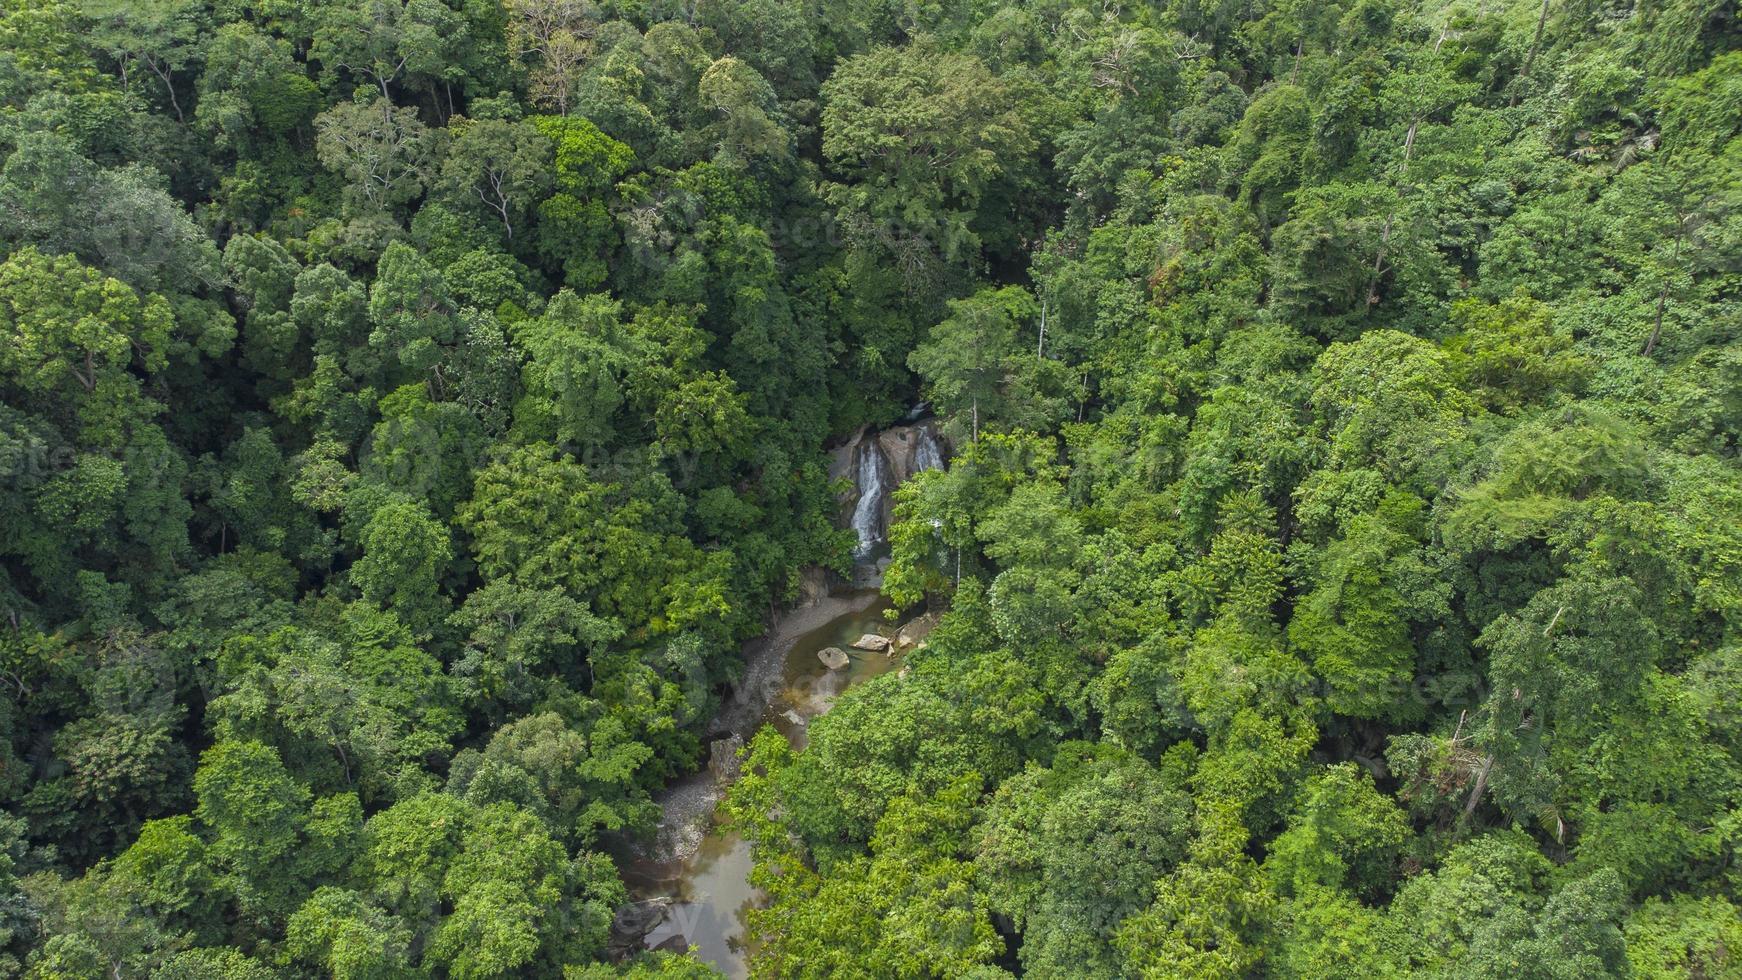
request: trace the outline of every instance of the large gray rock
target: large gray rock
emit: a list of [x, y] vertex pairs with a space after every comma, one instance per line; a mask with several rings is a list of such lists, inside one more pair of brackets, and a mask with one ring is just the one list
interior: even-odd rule
[[[866, 428], [861, 428], [843, 443], [829, 451], [828, 477], [831, 482], [844, 481], [855, 484], [859, 450], [866, 437]], [[839, 508], [836, 525], [844, 528], [850, 526], [850, 520], [857, 503], [859, 495], [856, 485], [848, 488], [838, 500]]]
[[936, 626], [939, 618], [937, 613], [931, 612], [921, 615], [903, 625], [898, 629], [894, 645], [896, 649], [905, 649], [917, 646], [926, 639]]
[[853, 471], [858, 448], [865, 435], [866, 429], [862, 427], [844, 442], [829, 451], [828, 478], [832, 481], [853, 479]]
[[866, 633], [850, 644], [853, 648], [873, 652], [882, 652], [887, 650], [890, 646], [891, 641], [886, 637], [875, 633]]
[[846, 668], [850, 662], [850, 656], [844, 651], [837, 647], [828, 647], [818, 652], [818, 659], [831, 670], [840, 670]]
[[827, 597], [830, 592], [829, 571], [821, 566], [812, 565], [801, 568], [798, 605], [814, 605]]
[[627, 904], [617, 909], [611, 927], [612, 945], [624, 949], [636, 949], [642, 946], [643, 938], [665, 921], [672, 903], [671, 898], [659, 897]]
[[742, 762], [738, 755], [739, 750], [744, 746], [744, 739], [736, 733], [725, 738], [718, 739], [710, 743], [710, 753], [709, 768], [716, 780], [722, 785], [729, 784], [737, 779], [741, 771]]
[[889, 464], [894, 483], [900, 485], [922, 469], [942, 467], [946, 451], [935, 427], [930, 419], [912, 424], [892, 427], [878, 432], [875, 437]]

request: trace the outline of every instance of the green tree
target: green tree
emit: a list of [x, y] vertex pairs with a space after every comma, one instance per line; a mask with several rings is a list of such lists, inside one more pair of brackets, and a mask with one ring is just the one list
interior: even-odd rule
[[[140, 290], [196, 293], [216, 287], [222, 280], [218, 248], [200, 229], [181, 202], [166, 189], [163, 175], [146, 165], [105, 168], [92, 161], [67, 136], [51, 131], [21, 132], [0, 171], [0, 235], [19, 245], [34, 245], [50, 253], [69, 253]], [[204, 353], [222, 354], [233, 337], [225, 317], [206, 311], [204, 330], [190, 331]], [[185, 302], [182, 312], [192, 314], [197, 306]]]
[[440, 579], [452, 555], [449, 533], [422, 505], [398, 501], [375, 509], [362, 533], [363, 554], [350, 569], [350, 578], [365, 598], [395, 612], [411, 629], [425, 635], [441, 625], [448, 612], [448, 603], [440, 588]]
[[262, 637], [236, 637], [229, 642], [220, 663], [227, 689], [212, 701], [211, 712], [220, 732], [270, 739], [300, 763], [299, 769], [336, 789], [361, 788], [367, 798], [396, 797], [414, 792], [431, 781], [423, 766], [446, 755], [461, 723], [439, 661], [414, 645], [410, 632], [390, 615], [354, 605], [345, 611], [342, 627], [333, 638], [288, 627]]
[[470, 686], [474, 696], [487, 703], [521, 707], [529, 704], [542, 692], [541, 678], [566, 666], [591, 661], [609, 644], [622, 636], [622, 624], [596, 616], [561, 588], [532, 588], [517, 584], [511, 577], [499, 577], [471, 593], [452, 617], [452, 624], [466, 632], [465, 651], [454, 665], [454, 673]]
[[345, 889], [329, 886], [320, 888], [288, 919], [286, 943], [291, 955], [336, 977], [358, 980], [404, 975], [410, 970], [410, 933], [400, 921], [368, 903], [363, 896]]
[[928, 338], [909, 355], [908, 364], [925, 381], [927, 392], [938, 407], [967, 428], [971, 439], [978, 441], [983, 412], [987, 421], [1021, 427], [1038, 427], [1057, 419], [1058, 404], [1049, 405], [1031, 385], [1023, 385], [1021, 378], [1028, 366], [1019, 353], [1019, 339], [1039, 313], [1032, 295], [1018, 286], [983, 290], [968, 299], [950, 301], [950, 316], [933, 327]]
[[983, 197], [1033, 151], [1036, 142], [1017, 87], [996, 76], [974, 57], [942, 51], [927, 45], [879, 48], [843, 61], [822, 88], [823, 153], [836, 174], [859, 178], [830, 185], [825, 192], [854, 245], [895, 263], [909, 286], [924, 289], [941, 271], [939, 264], [972, 263], [978, 256], [982, 235], [975, 229], [974, 212]]
[[522, 374], [527, 396], [517, 413], [528, 427], [538, 424], [534, 420], [548, 419], [546, 433], [568, 444], [586, 448], [602, 447], [614, 441], [613, 417], [625, 401], [627, 377], [634, 363], [628, 334], [621, 322], [621, 305], [602, 293], [581, 298], [565, 290], [554, 298], [542, 318], [522, 324], [516, 338], [530, 356]]
[[750, 65], [728, 56], [715, 61], [699, 79], [697, 93], [703, 106], [716, 116], [712, 129], [717, 134], [718, 160], [742, 166], [754, 163], [779, 164], [789, 159], [792, 141], [773, 89], [763, 77]]
[[468, 207], [480, 209], [493, 220], [502, 223], [505, 238], [512, 244], [516, 226], [522, 222], [534, 203], [543, 198], [552, 182], [551, 164], [553, 151], [550, 143], [533, 124], [490, 119], [451, 122], [449, 126], [453, 141], [442, 163], [439, 188]]
[[[1147, 764], [1116, 750], [1069, 742], [1060, 747], [1049, 770], [1033, 766], [1003, 783], [987, 806], [975, 862], [993, 909], [1009, 917], [1024, 939], [1019, 953], [1026, 970], [1044, 974], [1069, 972], [1084, 976], [1116, 976], [1121, 971], [1109, 941], [1121, 922], [1151, 904], [1157, 884], [1184, 858], [1191, 806], [1189, 795]], [[1108, 854], [1120, 854], [1117, 867], [1106, 864]]]
[[199, 59], [210, 28], [203, 5], [185, 0], [151, 0], [145, 3], [116, 3], [111, 0], [86, 0], [83, 12], [94, 21], [93, 42], [118, 62], [124, 83], [135, 66], [142, 67], [158, 80], [179, 122], [187, 117], [176, 91], [175, 75], [186, 70]]
[[358, 215], [383, 212], [415, 199], [425, 189], [425, 172], [431, 152], [431, 136], [413, 108], [395, 106], [385, 94], [371, 103], [353, 101], [340, 103], [316, 117], [317, 152], [322, 165], [344, 179], [347, 199]]
[[298, 884], [283, 873], [283, 863], [297, 847], [309, 815], [310, 791], [287, 770], [276, 751], [257, 741], [220, 741], [202, 754], [193, 785], [199, 803], [194, 814], [212, 835], [211, 852], [230, 871], [228, 882], [244, 908], [270, 912], [282, 909]]
[[29, 247], [9, 257], [0, 269], [0, 288], [5, 298], [6, 359], [0, 363], [13, 383], [29, 394], [65, 397], [73, 392], [72, 383], [89, 396], [102, 388], [133, 385], [128, 370], [137, 360], [146, 372], [165, 368], [175, 320], [168, 303], [159, 295], [142, 296], [122, 282], [106, 277], [69, 256], [51, 258]]
[[587, 732], [576, 730], [554, 713], [530, 715], [500, 728], [482, 752], [464, 751], [453, 761], [448, 790], [479, 806], [509, 801], [542, 818], [554, 836], [563, 841], [593, 844], [601, 832], [650, 831], [659, 811], [644, 795], [637, 781], [638, 772], [653, 754], [649, 746], [633, 740], [614, 718], [596, 719]]
[[387, 364], [396, 364], [411, 377], [420, 377], [433, 370], [443, 355], [443, 346], [453, 341], [457, 326], [451, 294], [440, 272], [415, 250], [402, 242], [394, 242], [383, 252], [369, 293], [368, 312], [373, 328], [368, 336], [368, 344]]

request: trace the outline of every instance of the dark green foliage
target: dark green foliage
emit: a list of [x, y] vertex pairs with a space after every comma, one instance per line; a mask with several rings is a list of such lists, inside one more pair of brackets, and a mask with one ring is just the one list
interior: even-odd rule
[[652, 792], [698, 765], [739, 648], [815, 566], [847, 568], [825, 448], [927, 401], [952, 460], [895, 493], [885, 593], [943, 614], [924, 647], [814, 721], [802, 752], [763, 732], [727, 809], [758, 857], [752, 972], [765, 977], [1724, 977], [1738, 974], [1742, 693], [1742, 63], [1734, 5], [1344, 2], [915, 4], [718, 0], [697, 4], [495, 0], [0, 0], [0, 975], [40, 978], [699, 976], [701, 963], [667, 953], [607, 964], [608, 922], [626, 896], [612, 859], [658, 824]]

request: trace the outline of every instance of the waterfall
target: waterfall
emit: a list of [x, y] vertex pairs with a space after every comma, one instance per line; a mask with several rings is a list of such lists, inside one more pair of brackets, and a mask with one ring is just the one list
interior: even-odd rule
[[917, 441], [914, 458], [914, 472], [944, 468], [941, 448], [930, 425], [921, 425], [917, 431]]
[[856, 532], [858, 543], [854, 555], [860, 559], [866, 558], [883, 539], [882, 508], [886, 490], [887, 465], [874, 438], [867, 438], [859, 448], [859, 457], [856, 472], [856, 482], [859, 496], [851, 518], [851, 527]]

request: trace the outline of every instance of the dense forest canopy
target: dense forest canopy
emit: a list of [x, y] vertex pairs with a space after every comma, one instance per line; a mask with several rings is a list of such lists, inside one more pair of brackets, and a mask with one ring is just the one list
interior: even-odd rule
[[662, 952], [610, 963], [606, 933], [626, 894], [616, 862], [660, 817], [650, 794], [703, 762], [703, 729], [770, 611], [795, 598], [803, 569], [852, 561], [824, 449], [927, 400], [954, 454], [898, 491], [886, 595], [948, 611], [924, 651], [843, 697], [798, 752], [771, 731], [753, 741], [727, 810], [757, 853], [754, 972], [767, 977], [1742, 977], [1742, 41], [1731, 0], [955, 0], [0, 0], [0, 974], [48, 980], [711, 976], [692, 956]]

